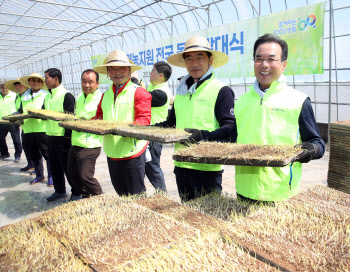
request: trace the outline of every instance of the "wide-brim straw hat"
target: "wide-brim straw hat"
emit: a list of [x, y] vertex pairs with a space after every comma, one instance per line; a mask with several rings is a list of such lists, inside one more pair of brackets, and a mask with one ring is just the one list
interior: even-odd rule
[[37, 78], [42, 80], [43, 82], [43, 84], [41, 88], [42, 89], [46, 90], [47, 88], [46, 84], [45, 83], [45, 79], [38, 73], [33, 73], [28, 76], [24, 76], [20, 78], [20, 83], [25, 86], [29, 88], [31, 88], [31, 86], [29, 84], [29, 79], [32, 78]]
[[16, 79], [7, 81], [4, 85], [4, 87], [14, 92], [16, 92], [15, 86], [14, 88], [15, 83], [20, 83], [20, 77], [19, 77]]
[[112, 50], [105, 59], [102, 65], [94, 67], [93, 70], [101, 74], [107, 74], [107, 67], [110, 66], [127, 66], [131, 67], [131, 73], [138, 70], [142, 69], [142, 67], [140, 66], [135, 65], [133, 61], [131, 61], [123, 51], [119, 50]]
[[217, 68], [222, 66], [226, 64], [229, 60], [229, 56], [225, 53], [219, 51], [211, 50], [210, 44], [206, 38], [198, 36], [194, 36], [186, 41], [184, 48], [184, 51], [179, 53], [174, 54], [168, 57], [167, 62], [172, 65], [180, 67], [186, 67], [184, 57], [183, 59], [183, 54], [187, 52], [202, 51], [210, 52], [212, 54], [213, 58], [213, 62], [212, 64], [213, 68]]

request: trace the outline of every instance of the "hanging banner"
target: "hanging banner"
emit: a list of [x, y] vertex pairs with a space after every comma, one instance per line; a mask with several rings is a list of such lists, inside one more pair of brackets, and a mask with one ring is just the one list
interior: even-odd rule
[[[245, 21], [218, 26], [194, 32], [174, 36], [164, 39], [122, 49], [135, 64], [144, 67], [139, 73], [139, 77], [145, 81], [149, 81], [149, 74], [152, 69], [153, 64], [158, 61], [166, 61], [170, 55], [183, 51], [186, 40], [194, 36], [202, 36], [207, 38], [211, 45], [212, 50], [216, 50], [224, 52], [229, 55], [229, 62], [224, 66], [214, 70], [218, 78], [231, 78], [254, 77], [253, 60], [253, 47], [255, 42], [258, 37], [266, 33], [271, 33], [285, 40], [289, 46], [288, 64], [284, 74], [289, 75], [318, 74], [323, 74], [323, 51], [325, 2], [316, 4], [302, 7], [273, 14]], [[173, 72], [172, 79], [175, 80], [179, 77], [188, 73], [185, 68], [173, 67]], [[93, 66], [101, 65], [107, 53], [91, 57]]]

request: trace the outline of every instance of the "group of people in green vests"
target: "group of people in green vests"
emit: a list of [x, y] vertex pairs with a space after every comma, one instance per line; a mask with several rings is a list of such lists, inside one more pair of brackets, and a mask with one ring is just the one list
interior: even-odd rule
[[[18, 92], [17, 105], [10, 109], [6, 106], [0, 108], [1, 117], [17, 112], [24, 113], [33, 108], [40, 108], [73, 113], [86, 119], [101, 119], [111, 121], [124, 121], [140, 125], [149, 125], [161, 127], [174, 127], [188, 131], [191, 135], [188, 140], [175, 144], [175, 150], [186, 144], [204, 141], [223, 141], [250, 144], [278, 145], [283, 144], [300, 146], [304, 151], [289, 166], [277, 167], [236, 166], [234, 180], [238, 199], [252, 203], [282, 201], [298, 193], [301, 179], [302, 164], [323, 157], [325, 150], [325, 144], [321, 137], [317, 126], [309, 97], [287, 85], [287, 80], [283, 73], [287, 65], [288, 47], [285, 41], [271, 34], [265, 34], [255, 41], [253, 54], [255, 81], [248, 91], [240, 96], [235, 102], [235, 91], [215, 77], [215, 68], [223, 66], [228, 62], [229, 56], [223, 52], [212, 50], [207, 38], [195, 36], [187, 40], [183, 51], [169, 56], [166, 62], [155, 62], [150, 77], [150, 84], [146, 90], [134, 80], [130, 75], [143, 68], [130, 61], [124, 51], [116, 50], [110, 52], [102, 65], [84, 71], [81, 76], [82, 92], [75, 101], [74, 96], [62, 86], [62, 73], [54, 67], [45, 71], [45, 79], [35, 73], [19, 79], [19, 84], [29, 88], [22, 93]], [[146, 191], [144, 180], [146, 174], [156, 189], [166, 192], [166, 186], [160, 164], [162, 144], [126, 137], [111, 135], [100, 136], [87, 133], [67, 130], [58, 126], [58, 122], [31, 118], [24, 121], [22, 125], [22, 137], [23, 147], [28, 159], [28, 167], [33, 166], [37, 177], [30, 184], [35, 184], [44, 180], [42, 157], [47, 161], [48, 185], [54, 186], [55, 192], [46, 199], [52, 201], [66, 197], [65, 176], [72, 189], [71, 200], [75, 200], [101, 194], [102, 188], [94, 176], [96, 160], [100, 154], [102, 145], [106, 155], [111, 181], [118, 195], [140, 194]], [[222, 180], [223, 166], [214, 164], [181, 162], [175, 161], [174, 171], [179, 194], [183, 202], [209, 193], [222, 191]], [[168, 81], [172, 72], [171, 65], [186, 68], [187, 74], [180, 79], [177, 89], [173, 106], [169, 111], [170, 95]], [[99, 91], [99, 74], [106, 74], [113, 83], [104, 94]], [[1, 156], [6, 160], [6, 150], [1, 147]], [[7, 95], [1, 90], [3, 106]], [[1, 126], [0, 141], [6, 136]], [[16, 148], [16, 158], [21, 157]]]

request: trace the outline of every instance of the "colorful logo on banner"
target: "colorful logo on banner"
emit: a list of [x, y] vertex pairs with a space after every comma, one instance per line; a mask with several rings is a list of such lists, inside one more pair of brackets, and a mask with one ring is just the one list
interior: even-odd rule
[[[295, 33], [297, 32], [296, 25], [296, 20], [294, 19], [290, 19], [288, 20], [280, 21], [279, 24], [279, 28], [274, 30], [274, 35], [276, 36], [291, 33]], [[301, 18], [298, 18], [299, 23], [298, 24], [298, 29], [299, 31], [303, 31], [307, 29], [307, 27], [311, 27], [316, 28], [316, 21], [317, 19], [315, 14], [310, 14], [305, 20], [301, 20]]]
[[312, 14], [308, 16], [306, 20], [301, 20], [299, 17], [299, 21], [298, 28], [300, 31], [304, 31], [308, 26], [311, 27], [316, 28], [316, 15], [314, 14]]

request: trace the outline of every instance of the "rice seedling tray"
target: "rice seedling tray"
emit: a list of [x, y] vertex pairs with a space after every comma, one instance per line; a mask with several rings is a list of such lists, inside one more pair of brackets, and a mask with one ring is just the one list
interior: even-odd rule
[[81, 120], [77, 121], [71, 120], [73, 121], [67, 121], [61, 122], [60, 121], [59, 126], [80, 132], [82, 132], [99, 135], [115, 134], [115, 129], [118, 127], [127, 126], [131, 123], [127, 122], [114, 121], [100, 120]]
[[57, 121], [73, 120], [77, 120], [81, 118], [78, 117], [73, 115], [74, 114], [70, 114], [59, 112], [54, 111], [50, 110], [39, 109], [35, 110], [28, 110], [28, 114], [37, 118], [50, 120]]
[[209, 142], [201, 142], [198, 144], [194, 144], [187, 148], [179, 149], [173, 156], [173, 160], [183, 162], [205, 163], [210, 164], [238, 165], [247, 166], [278, 167], [283, 167], [294, 161], [297, 156], [304, 151], [301, 149], [297, 149], [292, 146], [282, 146], [262, 145], [240, 144]]
[[347, 193], [350, 193], [350, 179], [346, 176], [340, 174], [338, 173], [332, 172], [330, 173], [329, 173], [327, 182], [329, 186], [330, 187], [334, 188], [336, 187], [338, 188], [343, 187], [343, 188], [348, 190]]
[[350, 121], [342, 121], [338, 122], [330, 123], [330, 155], [329, 160], [328, 181], [327, 179], [328, 186], [344, 192], [350, 193], [350, 183], [349, 179], [350, 169]]
[[80, 121], [78, 122], [71, 121], [61, 122], [59, 125], [62, 127], [69, 129], [93, 134], [102, 135], [111, 134], [125, 137], [129, 137], [137, 139], [157, 142], [164, 143], [173, 143], [188, 139], [191, 134], [186, 132], [183, 130], [167, 128], [162, 128], [150, 126], [133, 125], [129, 122], [123, 122], [100, 120], [90, 120]]
[[350, 129], [350, 120], [347, 120], [343, 121], [339, 121], [330, 123], [330, 127], [333, 128], [331, 127], [336, 128], [346, 128]]
[[13, 123], [17, 124], [20, 122], [11, 122], [7, 120], [0, 119], [0, 125], [6, 125], [15, 124]]
[[129, 137], [141, 140], [145, 140], [154, 142], [165, 143], [174, 143], [179, 142], [183, 140], [187, 140], [191, 134], [183, 130], [171, 128], [164, 128], [152, 126], [130, 125], [119, 127], [115, 129], [114, 134], [125, 137]]
[[339, 190], [340, 190], [345, 193], [349, 194], [350, 188], [350, 183], [345, 183], [340, 181], [342, 180], [331, 180], [328, 182], [328, 186], [334, 189]]
[[102, 135], [113, 134], [114, 130], [103, 128], [85, 128], [76, 124], [68, 124], [65, 122], [60, 122], [58, 125], [61, 127], [66, 128], [64, 129], [74, 130], [78, 132], [83, 132], [91, 134], [100, 135]]
[[11, 122], [16, 122], [24, 120], [24, 119], [33, 118], [31, 115], [27, 114], [20, 114], [18, 115], [14, 115], [6, 116], [1, 119], [6, 120], [7, 120]]

